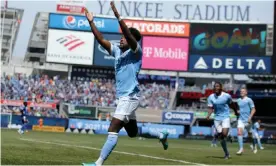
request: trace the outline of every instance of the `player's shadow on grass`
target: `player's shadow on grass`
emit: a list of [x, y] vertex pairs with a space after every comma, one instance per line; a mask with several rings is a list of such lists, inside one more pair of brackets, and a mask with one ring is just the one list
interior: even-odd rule
[[220, 159], [224, 159], [224, 157], [218, 156], [206, 156], [206, 158], [213, 158]]

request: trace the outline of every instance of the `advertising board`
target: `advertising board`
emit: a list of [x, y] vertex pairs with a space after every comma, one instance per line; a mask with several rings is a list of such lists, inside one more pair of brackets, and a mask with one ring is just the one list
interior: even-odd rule
[[[115, 59], [114, 57], [109, 55], [109, 53], [97, 42], [99, 41], [95, 41], [94, 50], [94, 54], [93, 59], [94, 57], [93, 65], [107, 67], [114, 67], [115, 63]], [[122, 36], [121, 34], [110, 34], [104, 33], [102, 34], [105, 39], [109, 41], [113, 44], [119, 46], [120, 44], [120, 40]], [[142, 48], [141, 42], [141, 40], [139, 43]]]
[[79, 14], [84, 13], [85, 1], [86, 0], [58, 0], [57, 3], [56, 10], [57, 12], [70, 13], [77, 13]]
[[[155, 135], [164, 130], [168, 131], [169, 133], [168, 139], [169, 138], [179, 138], [180, 135], [184, 134], [184, 126], [172, 125], [153, 124], [149, 123], [137, 123], [138, 127], [142, 129], [142, 134], [148, 134]], [[69, 119], [69, 123], [68, 127], [72, 128], [83, 129], [93, 129], [96, 134], [107, 134], [107, 133], [110, 123], [109, 121], [86, 120], [81, 119]], [[119, 135], [128, 135], [123, 127], [122, 129], [119, 133]]]
[[[115, 59], [114, 57], [109, 55], [109, 53], [97, 42], [99, 41], [95, 41], [94, 50], [94, 58], [93, 65], [101, 66], [114, 67], [115, 61], [114, 63]], [[103, 34], [103, 36], [105, 39], [110, 41], [111, 43], [119, 46], [120, 42], [121, 36], [120, 34]]]
[[[49, 16], [49, 22], [48, 24], [49, 28], [58, 29], [72, 30], [81, 31], [87, 31], [91, 32], [91, 29], [89, 23], [86, 18], [85, 16], [78, 15], [58, 14], [54, 13], [50, 13]], [[118, 19], [95, 17], [94, 20], [93, 20], [97, 28], [100, 32], [119, 33], [119, 24], [117, 20]]]
[[47, 62], [60, 63], [71, 64], [92, 65], [93, 57], [94, 34], [87, 32], [80, 32], [63, 30], [59, 30], [49, 29], [48, 36], [48, 40], [46, 60]]
[[263, 57], [241, 56], [230, 56], [208, 55], [190, 55], [189, 59], [189, 71], [219, 73], [235, 73], [239, 74], [243, 73], [245, 74], [250, 73], [267, 74], [271, 73], [271, 57]]
[[181, 37], [189, 37], [190, 29], [190, 24], [188, 23], [167, 22], [153, 21], [132, 20], [124, 20], [127, 26], [132, 27], [133, 27], [139, 30], [142, 35], [147, 35], [162, 36]]
[[242, 56], [249, 55], [253, 56], [256, 55], [261, 55], [261, 56], [266, 54], [266, 45], [267, 27], [266, 25], [246, 24], [201, 24], [195, 23], [191, 24], [190, 47], [190, 54], [209, 54], [214, 55], [212, 54], [225, 55], [238, 55]]
[[72, 67], [71, 78], [73, 80], [78, 80], [89, 81], [96, 78], [99, 79], [99, 78], [106, 79], [114, 79], [115, 77], [114, 73], [114, 69], [105, 69], [93, 68], [89, 66], [86, 67], [84, 66], [73, 65]]
[[152, 37], [146, 36], [144, 37], [143, 38], [143, 49], [142, 68], [145, 69], [164, 70], [183, 71], [187, 71], [188, 65], [189, 39], [182, 38], [160, 37]]
[[162, 115], [162, 121], [163, 123], [180, 124], [186, 124], [188, 125], [192, 123], [193, 119], [193, 114], [194, 116], [193, 112], [178, 112], [164, 111]]
[[53, 132], [64, 132], [65, 130], [65, 128], [64, 127], [54, 126], [43, 126], [33, 125], [32, 128], [32, 130], [36, 131], [40, 131]]

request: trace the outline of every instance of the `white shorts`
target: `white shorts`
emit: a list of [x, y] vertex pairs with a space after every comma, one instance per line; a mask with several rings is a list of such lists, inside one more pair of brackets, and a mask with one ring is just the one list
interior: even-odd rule
[[136, 94], [128, 96], [119, 98], [118, 102], [117, 107], [116, 109], [113, 117], [117, 118], [118, 119], [127, 123], [130, 121], [128, 120], [136, 120], [136, 116], [135, 112], [139, 106], [139, 96]]
[[238, 123], [237, 128], [242, 128], [243, 132], [245, 128], [247, 131], [247, 132], [252, 133], [252, 125], [250, 123], [241, 121], [242, 120], [238, 120]]
[[221, 133], [223, 128], [230, 128], [230, 118], [227, 118], [223, 120], [214, 120], [214, 124], [217, 132], [220, 133]]

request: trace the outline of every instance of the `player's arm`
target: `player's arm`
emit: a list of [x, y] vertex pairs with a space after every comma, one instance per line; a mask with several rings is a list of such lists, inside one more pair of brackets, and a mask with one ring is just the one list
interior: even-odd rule
[[120, 16], [117, 10], [113, 1], [112, 0], [110, 4], [115, 16], [118, 20], [122, 31], [124, 36], [132, 51], [134, 51], [136, 53], [138, 50], [138, 44], [136, 40], [131, 33], [129, 29], [123, 20], [121, 20]]
[[111, 43], [107, 40], [105, 40], [101, 33], [98, 30], [95, 24], [94, 25], [93, 18], [94, 18], [91, 12], [90, 14], [89, 12], [85, 7], [85, 14], [88, 21], [90, 25], [92, 33], [93, 33], [96, 39], [99, 43], [101, 46], [105, 48], [105, 51], [106, 49], [111, 56]]
[[213, 105], [210, 95], [207, 100], [208, 108], [208, 114], [206, 118], [208, 121], [210, 118], [210, 117], [214, 110], [213, 107]]

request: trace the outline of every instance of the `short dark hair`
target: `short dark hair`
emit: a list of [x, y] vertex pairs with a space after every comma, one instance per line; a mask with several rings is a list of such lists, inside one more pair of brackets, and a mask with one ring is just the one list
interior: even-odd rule
[[24, 106], [27, 106], [28, 104], [25, 100], [23, 103]]
[[137, 42], [139, 42], [140, 41], [142, 37], [139, 31], [140, 30], [135, 29], [137, 28], [130, 27], [129, 29], [132, 35], [133, 35]]
[[221, 83], [219, 82], [215, 82], [214, 87], [216, 84], [220, 85], [221, 89], [223, 87]]

